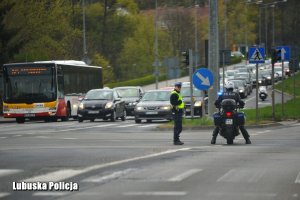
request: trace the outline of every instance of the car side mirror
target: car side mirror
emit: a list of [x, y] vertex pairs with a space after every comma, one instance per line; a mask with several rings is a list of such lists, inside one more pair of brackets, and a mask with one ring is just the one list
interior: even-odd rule
[[115, 98], [115, 102], [120, 101], [121, 101], [121, 98], [119, 97], [117, 98]]

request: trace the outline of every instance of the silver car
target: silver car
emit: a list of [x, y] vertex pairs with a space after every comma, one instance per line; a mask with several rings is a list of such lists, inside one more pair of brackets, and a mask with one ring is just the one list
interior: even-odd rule
[[135, 117], [135, 122], [140, 124], [142, 120], [147, 120], [145, 121], [150, 122], [153, 120], [159, 120], [161, 119], [172, 120], [172, 105], [170, 104], [170, 100], [171, 90], [152, 90], [145, 92], [144, 96], [136, 106], [134, 111]]

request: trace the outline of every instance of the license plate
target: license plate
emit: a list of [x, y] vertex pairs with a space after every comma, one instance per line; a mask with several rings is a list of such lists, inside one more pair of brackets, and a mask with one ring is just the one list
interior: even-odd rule
[[89, 114], [98, 114], [100, 112], [98, 111], [88, 111]]
[[154, 111], [150, 112], [146, 112], [147, 115], [155, 115], [159, 113], [157, 112]]
[[186, 112], [190, 112], [191, 110], [190, 109], [186, 109]]
[[35, 117], [35, 114], [31, 113], [28, 113], [23, 116], [25, 117]]
[[225, 124], [228, 125], [232, 125], [233, 123], [233, 119], [226, 119]]

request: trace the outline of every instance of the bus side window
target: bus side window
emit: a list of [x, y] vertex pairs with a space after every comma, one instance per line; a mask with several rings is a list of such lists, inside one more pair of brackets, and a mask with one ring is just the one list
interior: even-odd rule
[[64, 79], [63, 75], [58, 75], [58, 95], [57, 93], [58, 97], [59, 98], [64, 98]]

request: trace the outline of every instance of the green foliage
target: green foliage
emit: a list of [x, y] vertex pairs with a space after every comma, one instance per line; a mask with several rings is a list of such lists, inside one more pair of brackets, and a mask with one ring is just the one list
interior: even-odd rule
[[45, 0], [37, 1], [33, 0], [23, 1], [17, 1], [15, 0], [13, 5], [9, 11], [6, 14], [3, 20], [4, 25], [7, 30], [15, 33], [7, 43], [7, 49], [18, 49], [18, 52], [14, 56], [14, 61], [20, 62], [23, 61], [48, 60], [57, 59], [64, 59], [70, 57], [69, 50], [71, 43], [66, 43], [66, 41], [70, 42], [79, 35], [70, 27], [70, 4], [67, 2], [62, 0], [52, 1]]
[[241, 57], [233, 56], [232, 56], [230, 60], [230, 63], [231, 65], [239, 63], [243, 60], [242, 59]]
[[[151, 84], [155, 82], [155, 76], [151, 75], [136, 79], [134, 79], [130, 80], [121, 82], [111, 83], [104, 85], [111, 88], [123, 86], [142, 86]], [[166, 80], [166, 76], [164, 75], [159, 77], [159, 81], [161, 81]]]
[[103, 83], [105, 84], [110, 82], [114, 82], [115, 80], [115, 78], [112, 67], [110, 66], [108, 61], [101, 55], [99, 54], [95, 54], [92, 60], [92, 65], [99, 66], [101, 66], [103, 70]]
[[[284, 89], [284, 92], [291, 94], [289, 95], [294, 95], [294, 78], [295, 80], [295, 95], [298, 97], [300, 97], [300, 73], [298, 73], [294, 76], [296, 77], [292, 76], [285, 80], [283, 86], [284, 86], [283, 91]], [[275, 86], [276, 89], [281, 91], [282, 89], [282, 83], [280, 83]]]

